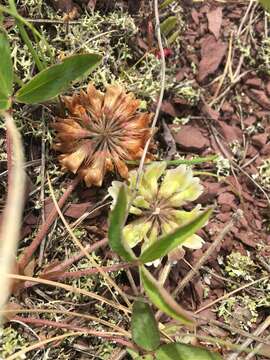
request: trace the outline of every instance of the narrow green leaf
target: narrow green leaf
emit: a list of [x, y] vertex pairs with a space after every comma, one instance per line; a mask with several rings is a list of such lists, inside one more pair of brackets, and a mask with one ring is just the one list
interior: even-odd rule
[[13, 76], [13, 68], [10, 49], [9, 42], [6, 34], [0, 31], [0, 52], [1, 56], [0, 65], [0, 109], [3, 110], [8, 109], [10, 105], [10, 101], [9, 99], [12, 94]]
[[163, 35], [167, 36], [176, 26], [177, 22], [177, 17], [175, 16], [170, 16], [163, 21], [160, 26], [160, 29]]
[[138, 360], [154, 360], [154, 355], [150, 354], [141, 355], [141, 356], [136, 352], [135, 351], [130, 349], [126, 349], [128, 354], [133, 358], [131, 359]]
[[19, 102], [30, 104], [38, 103], [46, 101], [55, 97], [65, 90], [72, 82], [86, 74], [88, 74], [95, 69], [101, 60], [101, 56], [97, 54], [79, 54], [65, 58], [62, 63], [54, 65], [45, 69], [39, 73], [19, 90], [16, 94], [16, 100]]
[[140, 347], [148, 351], [152, 351], [156, 349], [160, 344], [160, 336], [158, 326], [153, 313], [149, 304], [145, 303], [141, 301], [135, 301], [133, 305], [132, 316], [131, 320], [132, 338], [135, 343]]
[[172, 344], [167, 344], [160, 347], [157, 351], [155, 355], [157, 360], [223, 360], [219, 354], [211, 352], [205, 349], [184, 344], [178, 343], [174, 343]]
[[193, 320], [191, 318], [190, 314], [186, 311], [178, 304], [176, 302], [171, 296], [157, 281], [149, 272], [144, 266], [140, 266], [140, 274], [141, 278], [145, 291], [149, 298], [155, 306], [168, 315], [173, 318], [185, 324], [193, 324]]
[[10, 99], [6, 98], [7, 97], [2, 97], [0, 93], [0, 112], [1, 110], [5, 110], [9, 109], [9, 108], [11, 104], [11, 103]]
[[210, 208], [199, 215], [192, 221], [185, 225], [177, 229], [173, 232], [167, 235], [160, 238], [156, 241], [151, 244], [140, 256], [139, 260], [144, 263], [150, 262], [163, 257], [171, 251], [182, 244], [183, 244], [186, 239], [191, 236], [197, 231], [206, 223], [210, 216], [212, 211]]
[[176, 41], [180, 34], [180, 30], [175, 31], [171, 36], [170, 34], [170, 36], [167, 40], [168, 45], [171, 45]]
[[127, 245], [123, 243], [122, 231], [126, 220], [128, 210], [127, 207], [127, 202], [126, 187], [122, 186], [119, 192], [116, 204], [114, 208], [110, 213], [109, 222], [108, 237], [110, 246], [117, 254], [127, 261], [132, 261], [136, 260], [136, 257], [132, 250]]
[[266, 11], [270, 11], [270, 0], [259, 0], [259, 1], [263, 7], [264, 7]]
[[161, 9], [165, 8], [166, 7], [175, 1], [176, 0], [166, 0], [158, 7]]

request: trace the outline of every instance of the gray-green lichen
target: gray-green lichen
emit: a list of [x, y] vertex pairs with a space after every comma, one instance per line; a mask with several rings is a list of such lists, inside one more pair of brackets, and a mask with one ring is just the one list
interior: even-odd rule
[[[20, 333], [10, 326], [8, 326], [4, 328], [0, 328], [0, 360], [4, 360], [5, 359], [10, 355], [11, 355], [22, 348], [23, 347], [27, 345], [27, 341], [26, 340]], [[22, 357], [18, 358], [18, 360], [21, 359], [26, 359], [25, 355]]]

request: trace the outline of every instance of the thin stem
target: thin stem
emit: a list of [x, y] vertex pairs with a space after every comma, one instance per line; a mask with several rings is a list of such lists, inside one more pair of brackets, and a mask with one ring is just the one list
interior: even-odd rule
[[[24, 309], [26, 308], [18, 309], [16, 307], [16, 315], [19, 314], [49, 314], [53, 315], [57, 317], [57, 315], [64, 315], [68, 316], [69, 320], [72, 316], [72, 318], [78, 318], [82, 320], [90, 322], [94, 322], [96, 324], [103, 325], [113, 330], [122, 333], [120, 334], [126, 337], [131, 338], [131, 333], [120, 327], [120, 326], [116, 325], [109, 321], [107, 321], [99, 317], [94, 316], [89, 314], [81, 313], [63, 309], [61, 305], [61, 309], [46, 309], [42, 308], [34, 309]], [[6, 315], [6, 319], [9, 313], [11, 317], [14, 316], [14, 309], [3, 309], [5, 310], [0, 310], [0, 314]]]
[[[106, 266], [98, 268], [94, 268], [94, 267], [86, 269], [76, 271], [66, 272], [60, 272], [50, 271], [50, 272], [39, 275], [40, 277], [41, 278], [53, 280], [58, 281], [62, 281], [70, 278], [75, 279], [76, 279], [80, 278], [84, 276], [88, 276], [96, 274], [99, 274], [101, 271], [105, 273], [116, 272], [116, 271], [128, 269], [132, 267], [137, 266], [136, 264], [126, 263], [115, 264], [111, 266]], [[25, 282], [22, 287], [25, 289], [36, 285], [36, 283], [32, 282]]]
[[45, 44], [48, 52], [48, 56], [49, 55], [52, 63], [53, 59], [53, 55], [51, 51], [50, 47], [47, 41], [35, 28], [35, 27], [26, 20], [16, 12], [4, 6], [0, 5], [0, 11], [3, 11], [1, 12], [6, 13], [12, 16], [23, 24], [31, 30], [40, 40], [44, 41]]
[[12, 279], [26, 281], [31, 281], [50, 286], [61, 288], [68, 292], [80, 294], [107, 304], [118, 310], [122, 311], [126, 314], [131, 313], [130, 309], [120, 304], [117, 304], [114, 302], [93, 292], [85, 290], [86, 289], [81, 289], [77, 287], [64, 284], [63, 283], [45, 279], [35, 277], [13, 274], [7, 274], [7, 278]]
[[49, 338], [49, 339], [42, 340], [34, 343], [34, 344], [24, 348], [9, 356], [4, 360], [16, 360], [24, 357], [25, 359], [24, 355], [30, 351], [43, 347], [45, 345], [50, 343], [59, 341], [69, 337], [82, 335], [82, 333], [78, 332], [72, 332], [68, 333], [65, 333], [65, 334]]
[[[17, 19], [16, 22], [17, 25], [22, 38], [24, 42], [27, 46], [29, 50], [32, 55], [36, 65], [39, 71], [43, 70], [45, 68], [45, 64], [42, 64], [36, 51], [25, 29], [20, 20]], [[18, 13], [17, 10], [14, 0], [9, 0], [10, 9], [15, 13], [17, 14]]]
[[175, 296], [185, 288], [185, 287], [193, 278], [198, 272], [201, 267], [207, 261], [214, 251], [218, 246], [224, 239], [226, 235], [230, 232], [232, 228], [242, 215], [238, 212], [236, 212], [229, 223], [228, 223], [220, 234], [210, 246], [204, 254], [199, 260], [196, 264], [196, 266], [192, 269], [190, 271], [183, 279], [174, 291], [173, 294]]
[[[214, 161], [216, 158], [217, 160], [218, 155], [210, 155], [212, 156], [204, 157], [196, 157], [192, 159], [180, 159], [170, 160], [166, 161], [165, 159], [167, 165], [169, 166], [185, 164], [183, 165], [189, 165], [191, 166], [197, 164]], [[125, 162], [128, 164], [134, 165], [139, 164], [139, 161], [135, 160], [129, 160]], [[150, 161], [149, 164], [151, 163]]]
[[[36, 250], [45, 236], [46, 236], [51, 226], [56, 219], [58, 215], [57, 209], [54, 207], [48, 217], [45, 223], [41, 225], [36, 236], [28, 247], [25, 248], [19, 259], [18, 264], [19, 269], [22, 274], [26, 266], [30, 261], [33, 254]], [[62, 196], [58, 202], [59, 208], [62, 208], [65, 203], [80, 181], [80, 177], [78, 176], [74, 178]]]
[[158, 0], [154, 0], [155, 19], [156, 27], [156, 35], [157, 37], [160, 54], [161, 62], [161, 72], [160, 70], [161, 78], [160, 93], [155, 113], [154, 118], [151, 125], [151, 135], [147, 141], [145, 145], [138, 169], [138, 173], [136, 181], [136, 192], [140, 181], [140, 179], [142, 175], [142, 172], [147, 153], [149, 147], [151, 142], [159, 115], [164, 95], [165, 88], [166, 68], [165, 56], [163, 47], [162, 42], [160, 27], [159, 15], [158, 6]]
[[[233, 353], [229, 358], [228, 356], [228, 360], [236, 360], [239, 354], [243, 351], [248, 348], [248, 346], [252, 343], [252, 339], [247, 339], [237, 350], [237, 352]], [[260, 336], [270, 325], [270, 316], [268, 316], [263, 323], [260, 324], [258, 328], [254, 331], [253, 335], [258, 336]]]
[[117, 298], [116, 297], [109, 285], [113, 286], [118, 293], [120, 294], [127, 304], [128, 306], [132, 306], [131, 305], [126, 295], [121, 289], [107, 274], [108, 273], [104, 273], [94, 258], [90, 256], [81, 243], [74, 234], [72, 230], [66, 220], [62, 212], [57, 203], [55, 196], [49, 177], [48, 178], [48, 183], [51, 195], [56, 209], [66, 229], [71, 237], [71, 238], [75, 245], [79, 247], [81, 251], [83, 251], [85, 255], [88, 259], [93, 267], [95, 267], [100, 270], [100, 272], [106, 281], [106, 284], [113, 297]]
[[117, 343], [124, 346], [128, 346], [129, 348], [136, 349], [137, 349], [134, 344], [129, 341], [119, 337], [118, 338], [119, 334], [118, 332], [112, 332], [98, 331], [91, 329], [87, 327], [80, 327], [73, 324], [69, 324], [64, 322], [59, 322], [43, 319], [28, 317], [26, 317], [16, 316], [11, 319], [15, 321], [20, 321], [23, 323], [33, 324], [37, 326], [49, 326], [54, 328], [63, 329], [73, 330], [77, 331], [81, 333], [103, 338], [108, 339]]
[[[79, 251], [69, 258], [65, 260], [48, 271], [40, 275], [44, 276], [52, 272], [63, 272], [73, 264], [78, 261], [85, 256], [85, 252], [81, 251]], [[98, 241], [91, 245], [90, 244], [85, 247], [84, 250], [90, 253], [95, 251], [101, 247], [102, 247], [108, 244], [108, 239], [106, 238], [99, 241]]]

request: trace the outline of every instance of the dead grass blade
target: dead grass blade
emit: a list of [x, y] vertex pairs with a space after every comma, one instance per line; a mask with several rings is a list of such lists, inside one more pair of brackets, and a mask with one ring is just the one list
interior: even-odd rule
[[[24, 196], [25, 174], [23, 169], [24, 163], [23, 149], [21, 141], [20, 135], [14, 123], [13, 117], [8, 113], [4, 113], [4, 117], [7, 131], [7, 136], [11, 139], [13, 153], [14, 163], [12, 167], [12, 172], [9, 177], [11, 181], [8, 186], [8, 195], [6, 205], [3, 216], [3, 224], [0, 239], [0, 277], [1, 281], [0, 304], [0, 309], [4, 306], [9, 296], [10, 288], [11, 287], [10, 278], [6, 275], [11, 272], [11, 271], [14, 266], [15, 257], [21, 224], [21, 220], [24, 202]], [[2, 321], [2, 317], [0, 314], [0, 325]]]

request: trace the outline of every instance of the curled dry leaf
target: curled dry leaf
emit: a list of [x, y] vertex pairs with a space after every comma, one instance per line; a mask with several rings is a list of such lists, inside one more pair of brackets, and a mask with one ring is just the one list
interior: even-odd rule
[[58, 157], [62, 167], [80, 175], [84, 180], [87, 186], [95, 185], [101, 186], [106, 172], [116, 170], [123, 178], [127, 178], [128, 174], [128, 169], [125, 161], [140, 159], [143, 152], [144, 145], [150, 136], [151, 131], [149, 125], [152, 115], [148, 113], [142, 113], [137, 111], [140, 103], [132, 93], [126, 94], [122, 87], [117, 85], [111, 85], [107, 87], [106, 93], [99, 92], [92, 84], [89, 84], [86, 93], [83, 91], [70, 97], [65, 97], [64, 101], [68, 111], [68, 119], [57, 118], [54, 127], [57, 132], [57, 139], [53, 148], [63, 153]]

